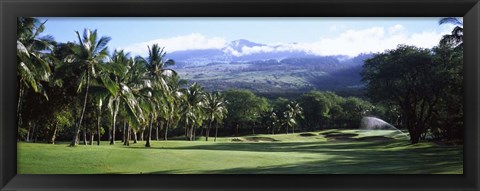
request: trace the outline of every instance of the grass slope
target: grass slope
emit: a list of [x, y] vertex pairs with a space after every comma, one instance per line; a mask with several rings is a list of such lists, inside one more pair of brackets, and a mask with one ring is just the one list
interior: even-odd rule
[[[414, 145], [410, 145], [404, 136], [393, 131], [328, 130], [330, 131], [303, 133], [220, 138], [215, 142], [211, 141], [206, 142], [201, 137], [196, 141], [153, 141], [151, 148], [144, 148], [144, 141], [127, 147], [119, 142], [115, 145], [110, 145], [106, 141], [99, 146], [95, 145], [81, 146], [74, 148], [67, 147], [67, 142], [54, 145], [38, 143], [18, 143], [18, 164], [17, 169], [19, 174], [109, 174], [126, 173], [130, 174], [147, 173], [194, 173], [207, 174], [211, 173], [230, 174], [262, 173], [297, 174], [315, 173], [326, 174], [368, 174], [372, 173], [389, 174], [393, 173], [402, 174], [430, 174], [434, 173], [463, 174], [463, 146], [440, 146], [433, 143], [422, 143]], [[361, 137], [381, 136], [395, 138], [391, 140], [362, 140]], [[343, 134], [350, 134], [348, 139], [330, 139], [327, 135], [337, 138]]]

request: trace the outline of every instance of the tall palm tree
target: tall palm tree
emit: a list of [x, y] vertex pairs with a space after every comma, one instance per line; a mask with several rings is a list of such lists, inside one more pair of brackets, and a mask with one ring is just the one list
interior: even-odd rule
[[[148, 99], [144, 99], [143, 100], [142, 107], [149, 111], [149, 117], [150, 123], [148, 129], [148, 135], [147, 140], [146, 147], [150, 147], [151, 133], [153, 127], [153, 123], [158, 119], [159, 113], [157, 109], [163, 106], [162, 101], [162, 97], [164, 97], [166, 93], [165, 92], [168, 88], [165, 78], [171, 75], [176, 73], [174, 70], [166, 68], [167, 66], [174, 65], [174, 60], [164, 60], [166, 53], [157, 43], [151, 46], [153, 47], [148, 46], [149, 52], [148, 58], [144, 58], [139, 56], [135, 58], [135, 61], [142, 64], [146, 67], [147, 71], [146, 75], [148, 78], [148, 82], [151, 87], [149, 93], [151, 97], [149, 99], [151, 99], [149, 103], [147, 103]], [[158, 127], [157, 130], [158, 133]]]
[[[205, 114], [208, 121], [208, 126], [206, 130], [206, 141], [208, 141], [209, 133], [213, 122], [222, 120], [226, 114], [227, 110], [224, 99], [223, 98], [220, 93], [216, 92], [214, 93], [206, 93], [205, 100], [204, 109], [205, 107]], [[218, 130], [218, 126], [216, 129], [216, 136], [218, 131]]]
[[42, 94], [48, 101], [48, 97], [41, 83], [43, 81], [48, 81], [51, 72], [49, 64], [53, 58], [49, 57], [47, 53], [53, 50], [54, 46], [53, 36], [46, 36], [40, 37], [40, 34], [44, 31], [45, 27], [44, 25], [46, 21], [42, 23], [39, 19], [28, 17], [17, 17], [17, 74], [18, 90], [17, 113], [17, 117], [20, 127], [21, 123], [21, 105], [25, 90], [25, 88], [31, 88], [34, 92]]
[[444, 35], [441, 40], [441, 43], [450, 45], [454, 47], [463, 47], [463, 22], [464, 21], [459, 18], [455, 17], [447, 17], [439, 20], [439, 24], [441, 25], [449, 23], [450, 24], [452, 24], [456, 27], [452, 30], [451, 34]]
[[108, 57], [107, 49], [107, 45], [111, 38], [103, 36], [97, 39], [97, 30], [92, 31], [88, 29], [85, 29], [82, 37], [78, 31], [76, 31], [78, 41], [76, 46], [72, 46], [73, 54], [66, 57], [66, 61], [77, 65], [82, 68], [81, 78], [80, 82], [78, 86], [78, 92], [84, 87], [84, 95], [83, 106], [77, 123], [75, 127], [74, 134], [70, 146], [75, 146], [78, 141], [78, 136], [84, 115], [87, 104], [90, 83], [92, 75], [93, 77], [97, 77], [97, 71], [101, 70], [98, 66], [104, 63], [104, 62]]

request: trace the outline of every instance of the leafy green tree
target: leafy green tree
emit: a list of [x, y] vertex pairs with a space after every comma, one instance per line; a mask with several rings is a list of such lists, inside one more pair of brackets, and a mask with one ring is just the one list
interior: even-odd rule
[[[243, 124], [252, 123], [259, 119], [261, 112], [268, 110], [268, 103], [266, 99], [258, 97], [249, 90], [232, 89], [224, 92], [225, 98], [227, 104], [228, 114], [226, 119], [229, 124], [235, 126], [235, 134], [238, 134], [239, 126]], [[252, 127], [252, 131], [254, 130]]]
[[358, 127], [362, 118], [372, 112], [373, 107], [370, 103], [359, 98], [353, 97], [349, 97], [347, 98], [346, 98], [342, 105], [343, 115], [343, 121], [350, 127]]
[[325, 92], [313, 91], [308, 93], [307, 93], [300, 96], [297, 101], [303, 109], [304, 116], [305, 120], [303, 120], [303, 125], [311, 130], [323, 129], [325, 125], [327, 125], [330, 118], [330, 110], [333, 104], [332, 101], [329, 97]]
[[366, 60], [363, 70], [361, 74], [364, 81], [367, 85], [368, 96], [373, 100], [377, 102], [382, 102], [385, 104], [396, 104], [402, 109], [402, 118], [404, 119], [406, 128], [409, 130], [411, 143], [418, 143], [421, 135], [429, 128], [428, 122], [432, 119], [438, 101], [442, 95], [441, 91], [445, 85], [441, 83], [443, 76], [435, 75], [438, 66], [434, 61], [432, 51], [411, 46], [399, 45], [396, 49], [377, 54], [372, 58]]
[[463, 81], [463, 48], [456, 47], [443, 44], [433, 48], [435, 56], [434, 58], [435, 62], [438, 66], [438, 70], [432, 70], [435, 75], [439, 76], [437, 83], [443, 84], [437, 106], [430, 123], [431, 128], [430, 131], [438, 139], [444, 138], [448, 140], [463, 140], [463, 109], [464, 98], [463, 95], [464, 90]]

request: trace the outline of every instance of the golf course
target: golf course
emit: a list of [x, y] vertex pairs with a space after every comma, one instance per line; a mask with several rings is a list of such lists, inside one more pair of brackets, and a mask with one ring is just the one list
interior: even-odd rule
[[[329, 24], [322, 20], [305, 20], [308, 24], [296, 27], [300, 20], [293, 22], [268, 18], [244, 21], [250, 26], [263, 26], [238, 28], [237, 20], [225, 22], [221, 20], [198, 18], [206, 25], [191, 25], [166, 18], [153, 18], [148, 22], [106, 18], [85, 19], [29, 17], [17, 17], [17, 90], [16, 112], [17, 174], [464, 174], [464, 138], [463, 19], [454, 17], [430, 18], [421, 22], [392, 17], [390, 21], [371, 20], [372, 26], [380, 23], [384, 26], [339, 32], [324, 30]], [[426, 46], [422, 37], [418, 43], [412, 43], [417, 37], [414, 32], [399, 39], [398, 35], [409, 27], [415, 29], [428, 24], [424, 31], [439, 30]], [[285, 36], [264, 33], [278, 40], [259, 43], [265, 39], [254, 37], [281, 25], [296, 30]], [[219, 33], [211, 37], [204, 36], [197, 30], [206, 26]], [[340, 40], [320, 39], [319, 30], [333, 36], [339, 35]], [[343, 18], [335, 21], [350, 26], [357, 19]], [[307, 41], [297, 43], [297, 36], [309, 37]], [[393, 38], [383, 47], [386, 33]], [[172, 25], [155, 31], [151, 26]], [[146, 39], [130, 39], [144, 34]], [[219, 38], [235, 32], [235, 36]], [[171, 34], [156, 33], [168, 30]], [[129, 43], [122, 34], [128, 34]], [[361, 39], [381, 38], [373, 41]], [[311, 44], [314, 39], [321, 40]]]
[[121, 144], [110, 145], [105, 141], [100, 146], [80, 145], [76, 147], [68, 147], [69, 142], [59, 142], [55, 144], [30, 143], [18, 142], [18, 174], [25, 174], [201, 174], [250, 174], [254, 173], [263, 174], [463, 174], [463, 146], [440, 144], [432, 142], [423, 142], [416, 144], [410, 144], [406, 136], [394, 130], [326, 130], [324, 131], [295, 133], [274, 135], [268, 134], [262, 134], [240, 137], [219, 137], [215, 143], [212, 139], [206, 142], [204, 137], [197, 137], [197, 141], [172, 140], [164, 141], [152, 141], [149, 148], [145, 147], [143, 140], [126, 147]]

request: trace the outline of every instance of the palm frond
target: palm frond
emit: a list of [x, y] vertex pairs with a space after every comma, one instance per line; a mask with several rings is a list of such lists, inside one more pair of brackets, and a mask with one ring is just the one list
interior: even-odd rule
[[108, 89], [111, 94], [115, 97], [117, 96], [120, 89], [119, 85], [117, 84], [110, 78], [108, 76], [102, 75], [100, 78], [105, 88]]
[[441, 25], [443, 24], [450, 23], [456, 25], [463, 25], [463, 20], [462, 22], [459, 18], [453, 17], [445, 17], [447, 18], [443, 18], [439, 20], [439, 24]]

